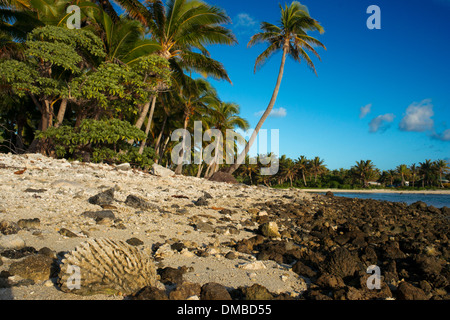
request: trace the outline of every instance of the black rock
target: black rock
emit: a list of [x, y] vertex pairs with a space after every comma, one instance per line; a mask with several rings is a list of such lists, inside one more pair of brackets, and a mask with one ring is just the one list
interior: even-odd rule
[[162, 290], [155, 287], [150, 287], [150, 286], [142, 289], [129, 298], [131, 298], [131, 300], [168, 300], [168, 297], [165, 291], [166, 290]]
[[88, 200], [89, 203], [97, 205], [111, 205], [114, 201], [114, 194], [115, 188], [112, 188], [105, 191], [91, 197]]
[[1, 256], [2, 256], [9, 259], [20, 259], [26, 256], [31, 255], [37, 253], [37, 251], [35, 248], [31, 247], [23, 247], [25, 248], [17, 249], [8, 249], [1, 252]]
[[229, 293], [223, 285], [217, 283], [211, 282], [204, 284], [201, 289], [201, 297], [200, 295], [201, 300], [231, 300], [231, 297]]
[[167, 267], [162, 269], [158, 269], [158, 273], [160, 276], [160, 281], [164, 284], [168, 285], [173, 284], [180, 284], [183, 282], [183, 278], [184, 270], [182, 269], [177, 269], [169, 267]]
[[198, 198], [198, 200], [193, 203], [197, 206], [204, 206], [208, 205], [208, 202], [205, 197], [202, 197]]
[[136, 209], [141, 209], [145, 210], [149, 209], [154, 208], [156, 209], [157, 207], [148, 203], [147, 201], [137, 196], [133, 195], [128, 195], [124, 203], [129, 206]]
[[143, 241], [137, 238], [133, 237], [134, 238], [131, 238], [127, 240], [126, 239], [126, 243], [131, 244], [129, 245], [136, 246], [143, 245], [144, 243]]
[[109, 210], [102, 210], [98, 211], [86, 211], [81, 214], [81, 216], [94, 219], [101, 219], [106, 218], [115, 219], [115, 215], [114, 215], [113, 211]]

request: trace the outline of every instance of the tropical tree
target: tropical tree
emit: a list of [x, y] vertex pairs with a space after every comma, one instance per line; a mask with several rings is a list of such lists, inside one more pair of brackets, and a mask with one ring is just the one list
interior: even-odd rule
[[[213, 88], [209, 82], [200, 78], [195, 80], [189, 79], [184, 86], [181, 87], [178, 97], [180, 103], [184, 109], [184, 114], [183, 129], [186, 130], [188, 126], [189, 121], [195, 118], [196, 115], [202, 115], [207, 114], [210, 106], [218, 101], [217, 91]], [[177, 174], [181, 174], [182, 170], [183, 162], [179, 160], [175, 172]], [[185, 150], [185, 141], [183, 138], [183, 144], [180, 150], [179, 159], [183, 159]]]
[[431, 159], [427, 159], [423, 162], [419, 162], [419, 172], [422, 178], [422, 187], [426, 186], [424, 185], [430, 186], [434, 172], [434, 165]]
[[280, 175], [283, 180], [289, 180], [291, 188], [292, 186], [293, 188], [293, 180], [297, 174], [299, 169], [295, 162], [289, 158], [285, 159], [280, 158], [280, 172], [279, 170]]
[[247, 46], [252, 46], [259, 43], [268, 43], [268, 48], [257, 57], [254, 69], [254, 72], [266, 62], [268, 58], [278, 51], [282, 50], [282, 57], [277, 80], [271, 99], [248, 142], [235, 163], [229, 168], [228, 172], [233, 173], [239, 166], [243, 162], [264, 122], [270, 114], [275, 104], [279, 91], [284, 71], [287, 56], [292, 57], [295, 61], [300, 62], [304, 60], [309, 67], [317, 74], [313, 63], [306, 50], [313, 52], [320, 60], [320, 56], [314, 48], [316, 46], [325, 47], [320, 41], [307, 34], [308, 31], [315, 31], [324, 32], [323, 28], [318, 21], [310, 17], [307, 7], [294, 0], [290, 6], [280, 7], [281, 11], [281, 17], [279, 25], [266, 22], [261, 22], [261, 32], [254, 35], [249, 42]]
[[360, 160], [362, 161], [357, 161], [355, 166], [352, 167], [353, 171], [354, 169], [355, 174], [359, 179], [364, 188], [368, 187], [368, 182], [375, 177], [376, 173], [376, 169], [375, 166], [371, 160]]
[[324, 167], [324, 160], [319, 158], [320, 157], [316, 157], [310, 161], [310, 167], [311, 171], [314, 176], [315, 180], [316, 183], [317, 181], [317, 176], [323, 174], [327, 170], [325, 165]]
[[410, 164], [409, 171], [411, 175], [412, 181], [412, 187], [415, 187], [415, 183], [416, 179], [417, 176], [419, 171], [417, 166], [415, 163], [411, 165]]
[[401, 186], [405, 186], [405, 177], [409, 174], [409, 170], [407, 166], [408, 165], [402, 164], [398, 166], [397, 166], [396, 170], [399, 175], [400, 175], [401, 179]]
[[[220, 163], [223, 159], [218, 159], [220, 155], [227, 157], [228, 156], [219, 151], [219, 146], [224, 146], [225, 151], [232, 151], [234, 155], [234, 151], [237, 146], [237, 143], [234, 138], [221, 141], [226, 136], [232, 132], [234, 136], [238, 137], [238, 141], [244, 139], [234, 130], [239, 129], [245, 131], [249, 129], [249, 122], [240, 116], [239, 117], [240, 109], [239, 104], [228, 102], [218, 101], [214, 102], [209, 107], [209, 113], [208, 117], [210, 117], [209, 123], [211, 124], [211, 128], [218, 130], [221, 134], [218, 138], [216, 142], [215, 156], [212, 162], [209, 166], [209, 172], [205, 173], [205, 177], [208, 177], [219, 170]], [[229, 154], [228, 157], [232, 157]]]
[[307, 186], [306, 177], [306, 175], [310, 166], [309, 167], [309, 162], [307, 158], [303, 155], [296, 160], [296, 165], [298, 168], [298, 172], [301, 172], [301, 176], [305, 187]]
[[445, 160], [440, 159], [440, 160], [435, 161], [435, 167], [437, 171], [439, 174], [439, 184], [442, 189], [444, 187], [442, 183], [442, 175], [444, 175], [449, 172], [450, 168], [449, 163]]

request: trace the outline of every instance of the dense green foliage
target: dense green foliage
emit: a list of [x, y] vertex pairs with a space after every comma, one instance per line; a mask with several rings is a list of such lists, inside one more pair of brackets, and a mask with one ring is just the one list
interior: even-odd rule
[[147, 167], [153, 164], [154, 151], [149, 146], [141, 156], [138, 152], [138, 148], [129, 144], [127, 140], [141, 141], [145, 139], [145, 133], [128, 122], [115, 119], [97, 121], [92, 119], [85, 119], [78, 128], [69, 126], [53, 127], [42, 132], [38, 132], [38, 138], [42, 139], [46, 139], [48, 143], [52, 145], [58, 157], [81, 160], [89, 160], [93, 162], [121, 163], [126, 162], [134, 164], [141, 167]]

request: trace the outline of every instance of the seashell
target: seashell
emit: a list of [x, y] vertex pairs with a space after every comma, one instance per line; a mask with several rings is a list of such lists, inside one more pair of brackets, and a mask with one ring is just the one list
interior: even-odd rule
[[59, 274], [58, 282], [63, 292], [69, 292], [82, 295], [105, 294], [122, 294], [129, 295], [147, 286], [155, 286], [157, 281], [156, 269], [151, 257], [135, 247], [130, 245], [125, 242], [103, 238], [91, 239], [81, 244], [71, 252], [67, 254], [61, 262], [61, 270]]

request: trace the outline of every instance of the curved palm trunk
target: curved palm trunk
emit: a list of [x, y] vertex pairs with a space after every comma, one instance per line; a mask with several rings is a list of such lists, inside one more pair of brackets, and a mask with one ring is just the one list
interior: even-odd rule
[[236, 163], [230, 166], [227, 172], [230, 174], [234, 173], [244, 161], [245, 157], [248, 153], [255, 140], [257, 135], [263, 124], [267, 118], [270, 114], [275, 104], [280, 87], [283, 76], [286, 59], [287, 54], [288, 46], [284, 45], [282, 59], [277, 80], [275, 88], [271, 99], [267, 108], [258, 123], [249, 140], [244, 149], [238, 157]]

